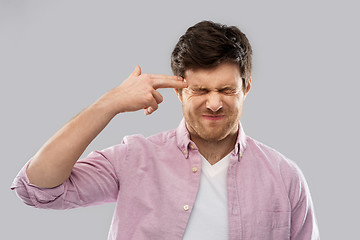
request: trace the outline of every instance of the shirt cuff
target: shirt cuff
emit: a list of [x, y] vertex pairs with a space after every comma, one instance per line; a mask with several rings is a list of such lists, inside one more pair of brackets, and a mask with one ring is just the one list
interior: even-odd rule
[[24, 166], [17, 175], [13, 181], [11, 186], [11, 190], [15, 190], [19, 198], [23, 200], [25, 204], [36, 207], [41, 208], [50, 208], [46, 205], [53, 202], [58, 198], [64, 193], [64, 185], [62, 184], [56, 187], [50, 188], [45, 188], [41, 187], [31, 184], [26, 173], [27, 168], [31, 160], [31, 158]]

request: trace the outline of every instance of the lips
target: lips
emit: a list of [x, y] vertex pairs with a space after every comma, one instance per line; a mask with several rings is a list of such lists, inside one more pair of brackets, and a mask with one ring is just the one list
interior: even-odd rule
[[205, 119], [214, 121], [223, 119], [225, 116], [226, 115], [203, 115], [201, 116]]

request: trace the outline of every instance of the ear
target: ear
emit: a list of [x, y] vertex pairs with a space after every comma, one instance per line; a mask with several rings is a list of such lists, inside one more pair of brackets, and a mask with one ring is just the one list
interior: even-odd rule
[[249, 80], [246, 90], [245, 95], [246, 96], [248, 94], [251, 88], [251, 81], [252, 79], [250, 75]]
[[181, 93], [182, 89], [181, 88], [180, 92], [178, 88], [174, 88], [174, 90], [181, 103], [182, 103], [183, 98], [182, 97], [182, 91]]

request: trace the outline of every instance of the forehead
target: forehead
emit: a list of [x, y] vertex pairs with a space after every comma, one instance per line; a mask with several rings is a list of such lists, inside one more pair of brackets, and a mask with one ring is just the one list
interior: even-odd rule
[[218, 66], [214, 68], [208, 69], [191, 69], [185, 71], [185, 78], [189, 85], [190, 86], [197, 86], [209, 88], [219, 88], [224, 86], [228, 86], [241, 87], [242, 81], [240, 74], [239, 68], [236, 64], [230, 63], [223, 63]]

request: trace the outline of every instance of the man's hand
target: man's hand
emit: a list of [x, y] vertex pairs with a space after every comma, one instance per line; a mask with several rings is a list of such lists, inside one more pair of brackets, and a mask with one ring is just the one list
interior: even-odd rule
[[114, 117], [117, 113], [135, 111], [143, 109], [147, 116], [158, 109], [158, 105], [163, 101], [163, 96], [156, 90], [160, 88], [185, 88], [187, 85], [183, 78], [176, 76], [153, 74], [141, 74], [141, 68], [137, 65], [135, 69], [130, 75], [121, 85], [105, 94], [99, 101], [105, 104], [105, 106], [109, 106], [109, 110]]

